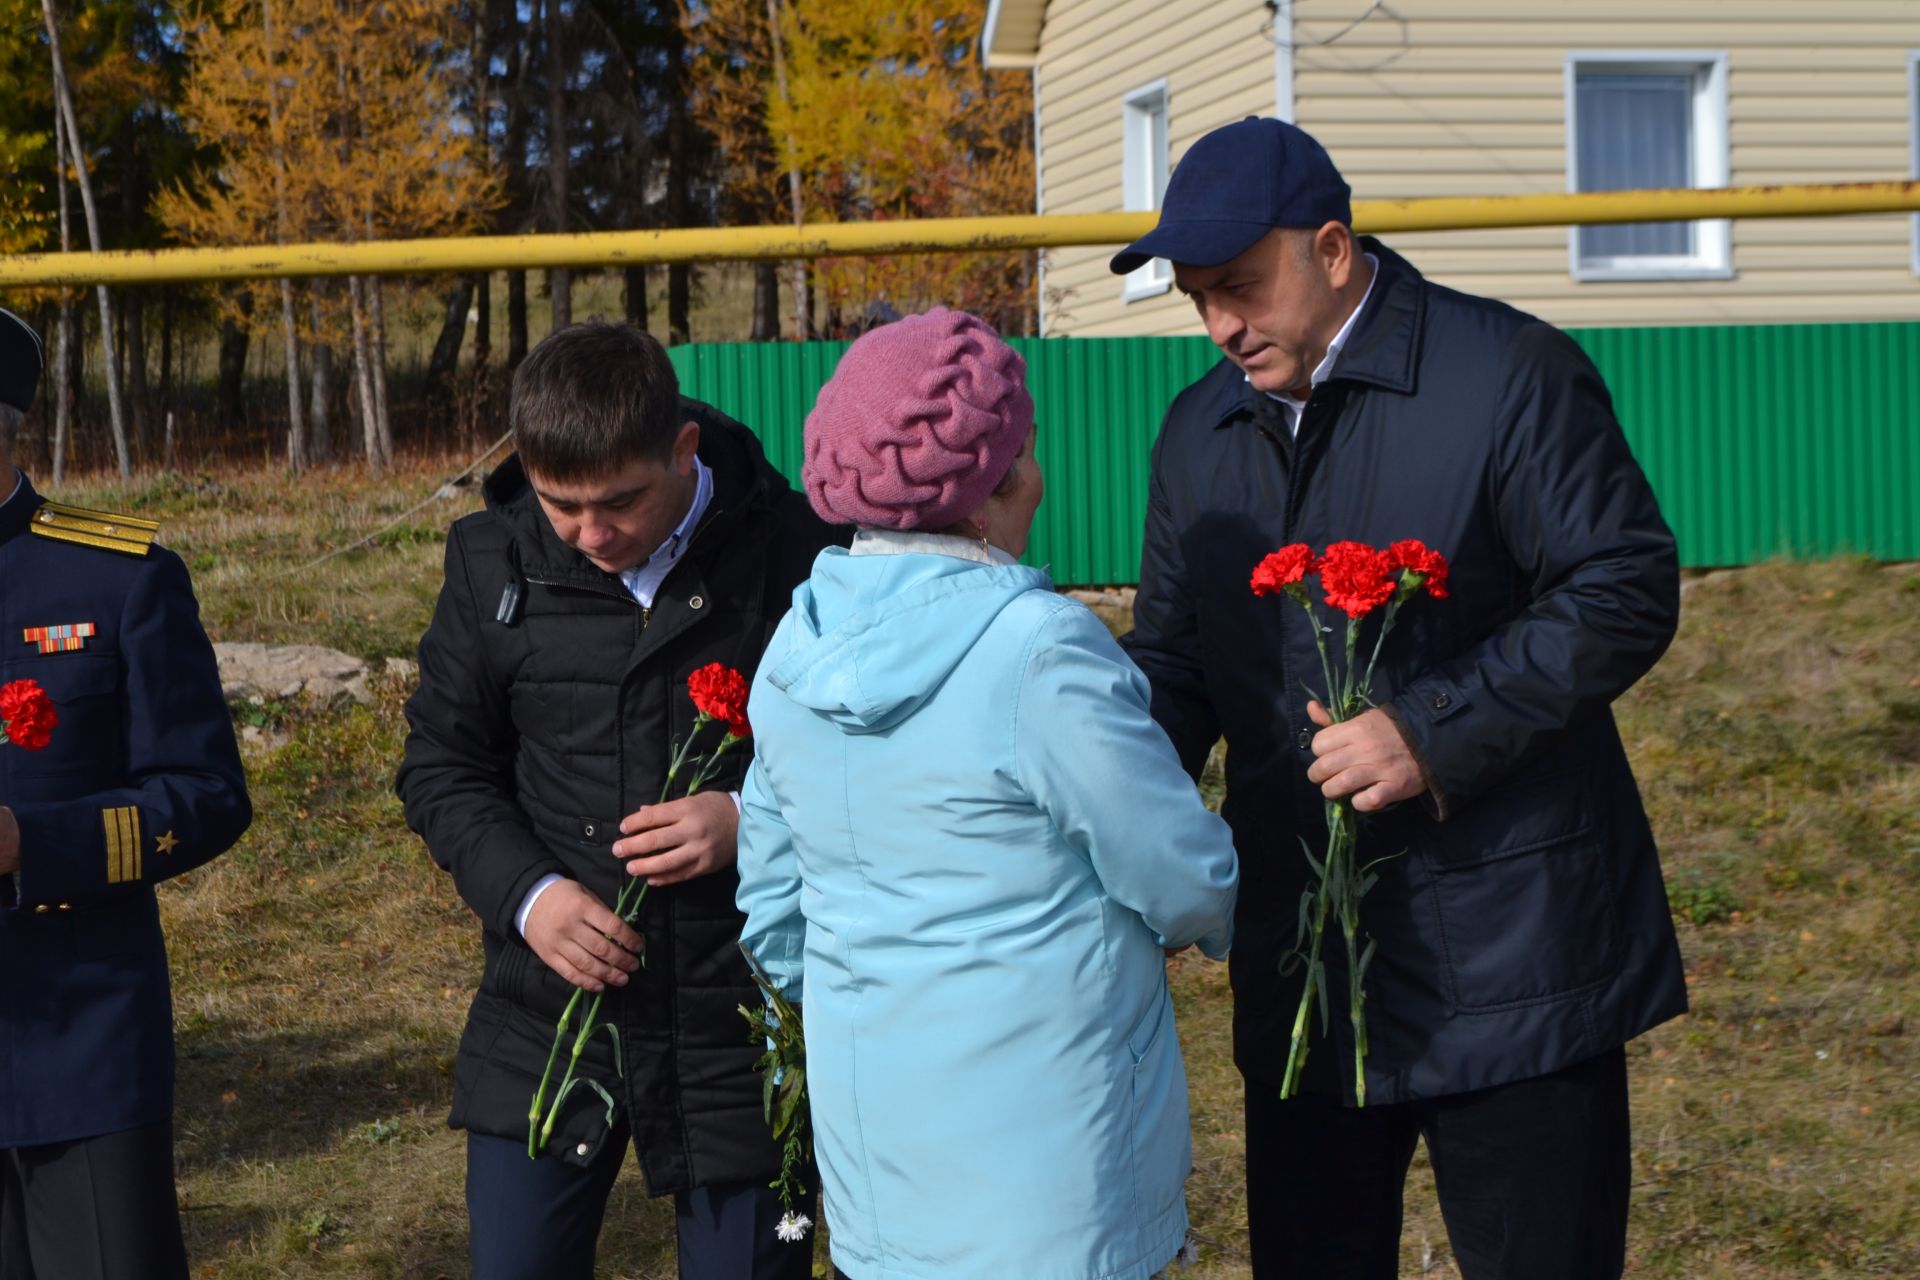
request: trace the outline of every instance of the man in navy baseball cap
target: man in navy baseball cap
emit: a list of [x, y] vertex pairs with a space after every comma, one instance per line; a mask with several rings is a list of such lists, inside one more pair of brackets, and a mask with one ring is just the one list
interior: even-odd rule
[[[1151, 683], [1153, 713], [1196, 776], [1219, 741], [1228, 744], [1227, 815], [1243, 865], [1232, 956], [1235, 1060], [1244, 1077], [1249, 1242], [1253, 1279], [1390, 1280], [1399, 1275], [1402, 1195], [1410, 1157], [1425, 1140], [1457, 1268], [1465, 1280], [1619, 1280], [1624, 1265], [1631, 1157], [1625, 1042], [1686, 1009], [1684, 978], [1653, 839], [1609, 705], [1653, 664], [1674, 633], [1679, 582], [1673, 537], [1616, 421], [1601, 375], [1566, 334], [1505, 304], [1437, 286], [1379, 240], [1354, 235], [1349, 190], [1324, 148], [1292, 124], [1247, 118], [1198, 138], [1173, 172], [1157, 227], [1111, 261], [1119, 274], [1162, 256], [1224, 359], [1172, 401], [1153, 450], [1133, 630], [1121, 643]], [[1276, 546], [1416, 540], [1452, 560], [1446, 599], [1407, 600], [1410, 623], [1379, 654], [1379, 703], [1335, 724], [1315, 692], [1326, 639], [1300, 609], [1254, 596], [1247, 577]], [[1327, 848], [1330, 801], [1362, 813], [1357, 858], [1374, 869], [1356, 921], [1375, 962], [1361, 965], [1363, 1049], [1345, 1017], [1315, 1022], [1300, 1064], [1290, 1030], [1311, 1007], [1296, 922], [1313, 870], [1301, 851]], [[1321, 954], [1335, 1007], [1353, 997], [1352, 963], [1337, 946]]]
[[1160, 256], [1172, 261], [1176, 286], [1197, 305], [1212, 340], [1246, 377], [1260, 412], [1284, 416], [1283, 439], [1290, 442], [1311, 389], [1325, 380], [1370, 291], [1378, 256], [1361, 248], [1352, 231], [1349, 188], [1323, 147], [1304, 131], [1280, 120], [1250, 117], [1205, 134], [1191, 146], [1170, 177], [1157, 227], [1111, 260], [1112, 271], [1125, 274]]
[[1206, 134], [1193, 144], [1170, 177], [1157, 227], [1111, 259], [1111, 271], [1126, 275], [1155, 257], [1193, 266], [1215, 266], [1237, 256], [1275, 228], [1316, 229], [1328, 221], [1351, 224], [1350, 189], [1324, 148], [1310, 135], [1292, 124], [1271, 118], [1249, 117]]

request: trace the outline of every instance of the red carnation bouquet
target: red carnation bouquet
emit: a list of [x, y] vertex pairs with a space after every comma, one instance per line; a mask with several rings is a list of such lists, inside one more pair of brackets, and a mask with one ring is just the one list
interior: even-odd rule
[[30, 751], [40, 751], [49, 744], [52, 731], [58, 724], [58, 717], [51, 699], [37, 681], [30, 679], [18, 679], [0, 686], [0, 744], [11, 744]]
[[[1381, 649], [1403, 605], [1422, 591], [1439, 600], [1447, 597], [1448, 566], [1445, 558], [1417, 540], [1403, 540], [1380, 550], [1359, 542], [1337, 541], [1316, 557], [1306, 544], [1292, 544], [1264, 557], [1250, 577], [1255, 596], [1284, 595], [1306, 610], [1320, 655], [1327, 694], [1322, 700], [1334, 722], [1347, 721], [1373, 706], [1370, 687]], [[1364, 1063], [1367, 1051], [1364, 978], [1375, 951], [1373, 939], [1363, 937], [1359, 920], [1359, 901], [1379, 879], [1373, 864], [1357, 864], [1357, 815], [1349, 799], [1326, 801], [1327, 846], [1322, 856], [1301, 841], [1314, 877], [1302, 894], [1295, 948], [1283, 963], [1283, 973], [1305, 965], [1305, 982], [1293, 1022], [1281, 1098], [1295, 1095], [1308, 1053], [1309, 1012], [1317, 1003], [1323, 1037], [1330, 1026], [1322, 946], [1329, 914], [1338, 918], [1346, 945], [1350, 1020], [1354, 1042], [1354, 1088], [1356, 1105], [1365, 1106]], [[1330, 633], [1308, 595], [1306, 579], [1317, 576], [1328, 607], [1346, 613], [1343, 662], [1336, 664], [1326, 641]], [[1380, 625], [1364, 669], [1355, 665], [1363, 619], [1379, 611]]]
[[[697, 714], [692, 729], [672, 757], [658, 801], [663, 804], [672, 796], [683, 769], [693, 767], [693, 776], [681, 796], [692, 796], [713, 779], [725, 754], [752, 734], [747, 715], [749, 683], [740, 672], [716, 661], [691, 673], [686, 685]], [[583, 1085], [597, 1093], [605, 1104], [610, 1127], [617, 1107], [612, 1093], [598, 1081], [576, 1074], [585, 1046], [594, 1034], [605, 1033], [614, 1046], [616, 1071], [624, 1077], [620, 1036], [615, 1024], [598, 1020], [604, 992], [596, 994], [576, 1030], [573, 1018], [585, 992], [576, 987], [558, 1022], [548, 1062], [530, 1106], [528, 1155], [536, 1159], [549, 1141], [562, 1105], [573, 1090]], [[616, 901], [614, 912], [629, 926], [636, 920], [650, 884], [638, 877], [629, 879]], [[565, 1073], [549, 1101], [549, 1087], [555, 1066], [571, 1030], [572, 1042]], [[723, 737], [696, 758], [691, 751], [709, 725], [723, 725]]]

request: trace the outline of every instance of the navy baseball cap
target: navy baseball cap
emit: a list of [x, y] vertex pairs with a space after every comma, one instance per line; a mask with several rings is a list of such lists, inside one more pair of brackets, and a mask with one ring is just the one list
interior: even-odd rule
[[1169, 178], [1157, 227], [1113, 257], [1109, 266], [1115, 274], [1128, 274], [1156, 257], [1191, 266], [1213, 266], [1233, 259], [1275, 227], [1316, 229], [1331, 220], [1351, 224], [1350, 189], [1324, 148], [1310, 135], [1291, 124], [1273, 118], [1249, 117], [1205, 134], [1188, 149]]
[[31, 406], [43, 365], [42, 346], [38, 333], [23, 320], [9, 311], [0, 308], [0, 401], [25, 413]]

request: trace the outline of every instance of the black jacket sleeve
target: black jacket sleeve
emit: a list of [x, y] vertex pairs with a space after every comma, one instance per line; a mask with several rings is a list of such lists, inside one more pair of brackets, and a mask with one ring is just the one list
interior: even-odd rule
[[133, 582], [124, 603], [120, 631], [124, 686], [124, 727], [127, 755], [124, 785], [74, 799], [17, 803], [12, 806], [21, 833], [17, 907], [86, 902], [158, 882], [194, 868], [229, 848], [249, 826], [252, 816], [243, 770], [212, 647], [199, 623], [198, 607], [185, 566], [173, 552], [155, 547]]
[[1151, 714], [1172, 740], [1184, 768], [1197, 780], [1221, 731], [1207, 688], [1198, 623], [1180, 540], [1182, 534], [1168, 503], [1161, 469], [1168, 436], [1165, 427], [1153, 450], [1140, 576], [1134, 607], [1134, 630], [1120, 640], [1122, 647], [1148, 678], [1151, 690]]
[[448, 538], [444, 581], [432, 619], [419, 647], [420, 684], [405, 708], [410, 728], [396, 785], [409, 827], [422, 836], [434, 861], [453, 875], [457, 890], [486, 926], [503, 937], [517, 937], [513, 919], [528, 890], [545, 874], [565, 874], [565, 867], [545, 852], [514, 797], [513, 774], [516, 738], [510, 715], [506, 678], [489, 666], [470, 560], [459, 524]]
[[1675, 540], [1617, 422], [1602, 377], [1576, 344], [1555, 328], [1538, 322], [1515, 332], [1507, 381], [1499, 403], [1493, 499], [1501, 536], [1529, 601], [1514, 619], [1471, 650], [1420, 675], [1393, 698], [1393, 711], [1432, 776], [1442, 815], [1496, 784], [1555, 734], [1580, 717], [1601, 711], [1653, 666], [1672, 640], [1680, 606]]

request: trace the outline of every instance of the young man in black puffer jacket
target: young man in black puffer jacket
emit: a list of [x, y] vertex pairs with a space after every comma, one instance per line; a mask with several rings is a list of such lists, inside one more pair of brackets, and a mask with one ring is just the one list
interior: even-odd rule
[[[818, 550], [840, 539], [769, 464], [751, 431], [706, 405], [679, 397], [676, 374], [656, 340], [629, 327], [593, 324], [558, 331], [533, 351], [514, 376], [510, 413], [518, 450], [486, 482], [487, 510], [456, 521], [448, 539], [444, 586], [420, 651], [420, 686], [406, 707], [411, 729], [397, 783], [409, 822], [482, 922], [486, 966], [459, 1049], [451, 1124], [468, 1132], [467, 1192], [473, 1273], [479, 1280], [587, 1279], [609, 1190], [632, 1140], [650, 1193], [675, 1195], [681, 1276], [690, 1280], [795, 1280], [810, 1274], [808, 1247], [776, 1241], [780, 1204], [768, 1187], [780, 1159], [763, 1118], [756, 1055], [736, 1007], [758, 998], [737, 943], [743, 919], [734, 906], [736, 791], [751, 756], [738, 748], [700, 794], [658, 803], [673, 750], [694, 726], [687, 676], [716, 661], [750, 675]], [[591, 1036], [579, 1071], [607, 1088], [618, 1105], [612, 1125], [598, 1093], [575, 1089], [538, 1160], [528, 1158], [529, 1111], [562, 1012], [575, 988], [606, 995], [601, 1014], [619, 1034]], [[632, 928], [611, 909], [630, 875], [651, 882]]]

